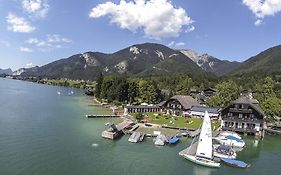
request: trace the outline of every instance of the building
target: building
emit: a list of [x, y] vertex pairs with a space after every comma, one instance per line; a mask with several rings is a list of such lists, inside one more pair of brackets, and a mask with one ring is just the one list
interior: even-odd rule
[[161, 110], [160, 106], [158, 105], [139, 105], [137, 106], [125, 106], [125, 111], [126, 109], [128, 113], [134, 113], [141, 112], [139, 113], [152, 112], [160, 112]]
[[207, 88], [202, 91], [205, 97], [209, 97], [208, 98], [213, 96], [213, 94], [214, 96], [217, 91], [216, 89], [212, 88]]
[[189, 116], [195, 116], [202, 117], [203, 119], [205, 112], [206, 111], [207, 111], [210, 117], [214, 119], [218, 119], [219, 118], [219, 114], [220, 110], [219, 108], [215, 108], [202, 106], [193, 106], [190, 110], [189, 114], [191, 115]]
[[262, 136], [263, 132], [264, 123], [265, 117], [264, 111], [260, 108], [259, 103], [259, 102], [251, 97], [251, 95], [245, 95], [247, 96], [242, 96], [236, 100], [232, 102], [226, 107], [221, 111], [221, 129], [250, 134], [253, 134]]
[[199, 101], [202, 105], [203, 104], [211, 97], [214, 96], [217, 91], [216, 89], [212, 88], [207, 88], [205, 89], [198, 94], [197, 94], [196, 98], [198, 102]]
[[192, 106], [200, 106], [200, 104], [195, 99], [190, 96], [180, 95], [175, 95], [164, 103], [161, 107], [163, 112], [166, 112], [167, 114], [184, 115], [184, 116], [188, 115], [188, 111], [190, 110]]

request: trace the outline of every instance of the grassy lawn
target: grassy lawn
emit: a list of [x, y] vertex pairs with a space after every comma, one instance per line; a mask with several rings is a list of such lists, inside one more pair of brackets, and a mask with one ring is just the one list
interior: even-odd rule
[[[190, 118], [178, 116], [167, 115], [163, 116], [162, 114], [158, 113], [144, 113], [145, 117], [149, 122], [150, 123], [158, 124], [162, 125], [165, 124], [169, 126], [183, 127], [196, 129], [200, 127], [202, 125], [202, 121], [204, 121], [200, 118]], [[212, 122], [212, 127], [218, 128], [220, 124], [219, 122]], [[157, 114], [159, 115], [154, 115]]]

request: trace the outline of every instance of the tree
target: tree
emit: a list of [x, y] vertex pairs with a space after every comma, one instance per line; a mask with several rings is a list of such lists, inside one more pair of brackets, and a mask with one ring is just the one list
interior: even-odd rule
[[139, 113], [135, 113], [137, 114], [135, 115], [137, 120], [139, 121], [143, 119], [144, 117], [144, 115], [142, 113], [138, 112]]
[[131, 103], [135, 102], [136, 98], [138, 95], [138, 87], [136, 82], [132, 81], [130, 83], [129, 81], [128, 88], [128, 99], [129, 103]]
[[111, 88], [113, 84], [113, 78], [111, 77], [105, 77], [103, 80], [102, 86], [101, 87], [100, 98], [107, 99], [110, 101], [112, 101], [111, 96], [112, 98], [112, 94], [115, 92], [112, 92]]
[[261, 81], [261, 82], [256, 85], [256, 92], [255, 97], [258, 101], [262, 103], [268, 99], [266, 98], [275, 97], [275, 94], [273, 89], [274, 85], [274, 82], [271, 77], [266, 77], [266, 78]]
[[140, 80], [138, 84], [139, 90], [139, 98], [140, 102], [153, 103], [157, 102], [157, 101], [160, 96], [160, 91], [155, 83], [156, 82], [149, 82], [145, 80]]
[[103, 78], [104, 80], [103, 75], [101, 72], [97, 79], [96, 83], [95, 94], [97, 98], [100, 98], [100, 95], [102, 90]]
[[269, 121], [273, 121], [275, 119], [272, 117], [276, 116], [279, 116], [280, 118], [281, 114], [281, 99], [280, 99], [276, 97], [270, 97], [266, 99], [261, 105], [265, 112], [267, 116], [267, 118]]
[[228, 82], [223, 82], [217, 85], [216, 88], [218, 91], [215, 95], [208, 100], [207, 103], [210, 106], [217, 107], [221, 107], [225, 106], [230, 102], [238, 98], [240, 94], [241, 89], [240, 88], [235, 82], [231, 81], [226, 81]]

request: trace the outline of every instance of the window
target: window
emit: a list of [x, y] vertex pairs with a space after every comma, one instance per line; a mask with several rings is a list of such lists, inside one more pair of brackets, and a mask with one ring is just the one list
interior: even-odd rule
[[239, 118], [242, 118], [243, 116], [243, 114], [239, 114]]

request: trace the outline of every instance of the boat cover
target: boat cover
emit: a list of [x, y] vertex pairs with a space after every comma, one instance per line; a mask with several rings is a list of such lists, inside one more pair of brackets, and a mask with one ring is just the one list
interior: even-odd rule
[[234, 140], [238, 142], [242, 142], [242, 140], [230, 135], [224, 137], [227, 139]]
[[176, 143], [177, 141], [178, 143], [179, 138], [175, 137], [171, 137], [173, 138], [168, 139], [168, 142], [172, 144]]
[[225, 158], [221, 158], [221, 160], [232, 165], [239, 167], [245, 168], [249, 165], [248, 164], [242, 161], [236, 160]]

